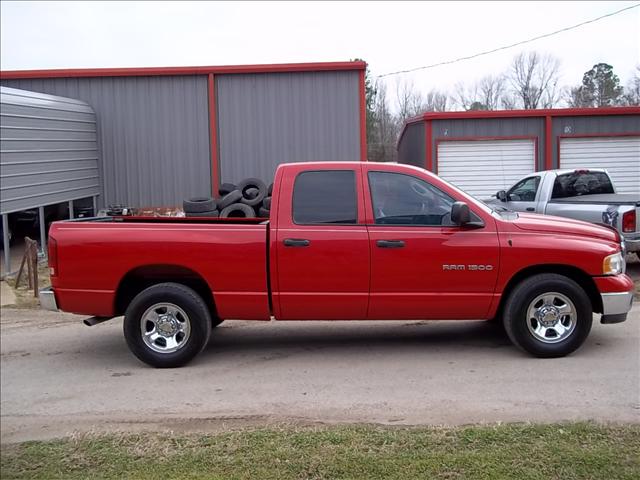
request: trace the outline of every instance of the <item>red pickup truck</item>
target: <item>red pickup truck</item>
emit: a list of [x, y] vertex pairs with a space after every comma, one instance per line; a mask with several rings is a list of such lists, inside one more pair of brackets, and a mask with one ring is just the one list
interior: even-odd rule
[[206, 346], [212, 328], [226, 319], [276, 320], [500, 319], [514, 344], [539, 358], [568, 355], [582, 344], [591, 329], [593, 312], [602, 314], [601, 323], [624, 322], [631, 307], [633, 284], [625, 272], [621, 238], [614, 229], [565, 218], [495, 211], [428, 171], [405, 165], [361, 162], [281, 164], [275, 176], [270, 219], [232, 219], [123, 217], [55, 222], [50, 230], [49, 249], [52, 289], [42, 292], [42, 307], [93, 316], [88, 325], [124, 314], [124, 335], [131, 350], [140, 360], [156, 367], [175, 367], [187, 363]]

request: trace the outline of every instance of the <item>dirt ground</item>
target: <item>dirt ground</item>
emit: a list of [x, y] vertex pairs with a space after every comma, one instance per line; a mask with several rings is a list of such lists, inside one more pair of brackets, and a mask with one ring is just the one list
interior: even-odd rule
[[[82, 317], [27, 308], [2, 308], [0, 327], [0, 400], [1, 442], [58, 437], [74, 432], [99, 431], [215, 431], [246, 425], [338, 423], [373, 423], [411, 425], [451, 425], [505, 422], [552, 422], [570, 420], [640, 423], [640, 302], [636, 302], [625, 324], [603, 326], [596, 321], [585, 346], [567, 358], [543, 360], [532, 358], [512, 347], [500, 328], [480, 322], [225, 322], [215, 330], [208, 348], [186, 369], [154, 370], [131, 356], [123, 338], [121, 317], [90, 328], [81, 324]], [[640, 276], [640, 263], [631, 263], [628, 271], [637, 281]]]

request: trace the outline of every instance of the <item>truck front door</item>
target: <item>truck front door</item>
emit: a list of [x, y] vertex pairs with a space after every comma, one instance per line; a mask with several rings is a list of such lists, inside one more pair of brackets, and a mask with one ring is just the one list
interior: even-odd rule
[[452, 224], [450, 213], [455, 198], [416, 175], [396, 172], [372, 165], [367, 167], [368, 186], [366, 190], [371, 256], [371, 291], [368, 318], [373, 319], [484, 319], [492, 302], [499, 266], [499, 246], [495, 223], [488, 213], [484, 222], [478, 215], [471, 213], [478, 225], [460, 226]]
[[365, 319], [367, 314], [370, 266], [368, 233], [364, 218], [360, 167], [342, 167], [337, 165], [335, 169], [310, 170], [308, 166], [301, 164], [300, 168], [289, 167], [283, 175], [279, 199], [275, 244], [271, 246], [272, 258], [272, 277], [273, 306], [276, 317], [283, 320], [306, 319]]

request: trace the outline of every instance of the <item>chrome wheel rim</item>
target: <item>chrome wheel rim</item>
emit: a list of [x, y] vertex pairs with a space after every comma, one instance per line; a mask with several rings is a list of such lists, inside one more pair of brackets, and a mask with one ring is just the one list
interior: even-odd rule
[[158, 303], [153, 305], [145, 311], [140, 320], [140, 326], [142, 338], [146, 346], [158, 353], [172, 353], [178, 351], [186, 345], [190, 335], [190, 320], [186, 313], [181, 308], [174, 304], [170, 303]]
[[538, 296], [530, 303], [527, 312], [527, 326], [530, 332], [536, 340], [549, 344], [559, 343], [569, 337], [573, 332], [576, 326], [577, 314], [575, 306], [571, 300], [565, 295], [557, 292], [549, 292]]

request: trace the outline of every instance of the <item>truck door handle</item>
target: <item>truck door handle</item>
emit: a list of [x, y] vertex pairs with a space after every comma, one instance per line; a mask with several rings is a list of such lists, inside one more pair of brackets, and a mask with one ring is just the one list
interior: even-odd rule
[[283, 240], [283, 242], [285, 246], [290, 247], [306, 247], [310, 245], [310, 241], [306, 239], [296, 239], [288, 238]]
[[405, 242], [401, 240], [377, 240], [377, 246], [381, 248], [402, 248], [405, 246]]
[[526, 211], [533, 212], [535, 211], [535, 208], [533, 207], [528, 207], [527, 206]]

